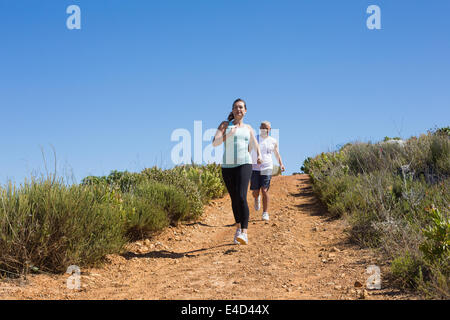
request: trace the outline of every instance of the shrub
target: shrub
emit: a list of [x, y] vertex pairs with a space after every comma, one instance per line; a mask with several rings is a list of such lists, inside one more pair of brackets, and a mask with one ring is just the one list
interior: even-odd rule
[[190, 180], [186, 175], [180, 174], [179, 169], [171, 170], [162, 170], [156, 167], [151, 167], [153, 168], [148, 168], [142, 171], [142, 174], [146, 176], [146, 179], [175, 187], [184, 194], [187, 199], [189, 206], [190, 213], [184, 219], [194, 219], [200, 216], [203, 212], [203, 204], [202, 200], [201, 195], [195, 183]]
[[122, 172], [115, 170], [105, 177], [101, 177], [89, 176], [83, 179], [81, 183], [83, 185], [93, 185], [106, 184], [112, 190], [119, 190], [123, 193], [129, 192], [133, 192], [134, 188], [140, 183], [146, 179], [143, 175], [136, 173], [131, 173], [127, 171]]
[[412, 256], [410, 253], [407, 252], [402, 255], [397, 257], [392, 261], [391, 266], [391, 270], [393, 274], [400, 283], [402, 287], [415, 287], [417, 283], [421, 281], [423, 277], [421, 268], [420, 263], [417, 258]]
[[442, 266], [448, 268], [450, 253], [450, 219], [442, 214], [437, 208], [433, 207], [426, 210], [430, 216], [430, 223], [427, 227], [423, 229], [423, 233], [426, 239], [420, 246], [420, 250], [424, 253], [424, 259], [430, 263], [435, 263], [442, 264]]
[[17, 188], [11, 184], [1, 191], [0, 224], [0, 268], [17, 273], [26, 272], [30, 269], [57, 272], [64, 272], [69, 265], [75, 264], [79, 266], [97, 264], [105, 254], [119, 252], [125, 242], [123, 235], [124, 219], [124, 213], [115, 198], [106, 189], [99, 187], [95, 189], [79, 185], [67, 186], [61, 181], [53, 181], [53, 179], [43, 179], [38, 181], [34, 180]]
[[212, 199], [218, 198], [223, 196], [226, 192], [226, 188], [223, 179], [220, 166], [214, 163], [203, 166], [192, 165], [184, 166], [180, 166], [173, 169], [177, 171], [181, 174], [184, 174], [190, 181], [194, 182], [198, 189], [200, 193], [203, 203], [208, 203]]
[[143, 197], [139, 197], [133, 194], [126, 194], [124, 197], [124, 205], [126, 212], [126, 222], [125, 229], [126, 236], [131, 240], [135, 240], [145, 238], [150, 233], [161, 230], [169, 225], [170, 219], [164, 210], [160, 205], [156, 204], [154, 200]]
[[164, 184], [156, 182], [144, 182], [137, 186], [135, 192], [136, 198], [140, 198], [143, 200], [153, 202], [157, 206], [158, 206], [165, 211], [170, 222], [174, 224], [188, 216], [190, 211], [189, 203], [184, 193], [179, 190], [174, 186]]
[[[352, 226], [351, 231], [352, 238], [365, 246], [381, 247], [387, 258], [393, 261], [393, 274], [399, 278], [403, 284], [407, 283], [431, 296], [438, 297], [448, 297], [449, 262], [448, 257], [448, 227], [448, 204], [450, 200], [450, 140], [446, 129], [430, 132], [417, 138], [413, 137], [402, 143], [359, 143], [347, 144], [337, 152], [322, 153], [313, 158], [306, 158], [301, 169], [310, 175], [314, 191], [322, 202], [326, 204], [330, 213], [335, 216], [345, 216]], [[430, 210], [425, 214], [427, 208], [435, 208]]]

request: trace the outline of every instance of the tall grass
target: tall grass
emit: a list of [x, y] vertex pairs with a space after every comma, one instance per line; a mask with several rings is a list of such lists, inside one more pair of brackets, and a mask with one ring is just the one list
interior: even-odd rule
[[171, 224], [176, 224], [180, 221], [198, 218], [203, 212], [203, 204], [214, 198], [221, 197], [225, 189], [218, 164], [203, 166], [183, 166], [168, 170], [163, 170], [153, 167], [138, 173], [112, 171], [110, 175], [103, 177], [86, 177], [81, 184], [68, 185], [61, 179], [56, 179], [54, 175], [39, 179], [34, 178], [18, 187], [10, 183], [0, 189], [0, 273], [26, 274], [31, 271], [64, 272], [69, 265], [87, 266], [99, 264], [106, 254], [119, 253], [128, 241], [150, 236]]
[[92, 188], [77, 185], [67, 186], [63, 182], [48, 178], [24, 183], [19, 189], [11, 184], [0, 191], [0, 268], [6, 270], [17, 273], [25, 273], [32, 270], [63, 272], [71, 264], [81, 265], [94, 264], [100, 260], [107, 253], [119, 252], [125, 242], [123, 234], [123, 223], [124, 217], [118, 206], [108, 197], [109, 193], [100, 187]]
[[311, 176], [314, 191], [327, 206], [332, 215], [345, 217], [352, 225], [351, 235], [353, 239], [366, 246], [382, 248], [387, 257], [392, 263], [392, 271], [401, 285], [415, 288], [429, 297], [449, 298], [450, 222], [449, 218], [450, 182], [450, 139], [447, 130], [440, 129], [409, 139], [403, 143], [354, 143], [346, 145], [336, 152], [324, 153], [305, 160], [302, 170]]

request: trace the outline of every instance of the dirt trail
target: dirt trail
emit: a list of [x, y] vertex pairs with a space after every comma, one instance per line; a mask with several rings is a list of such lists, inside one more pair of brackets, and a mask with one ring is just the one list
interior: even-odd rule
[[[0, 299], [256, 299], [413, 299], [418, 298], [393, 288], [383, 276], [387, 267], [369, 250], [363, 250], [348, 241], [347, 227], [342, 219], [334, 220], [328, 218], [325, 209], [316, 201], [307, 175], [274, 176], [270, 189], [271, 199], [270, 222], [261, 221], [261, 211], [255, 212], [253, 208], [253, 199], [250, 193], [248, 197], [250, 210], [249, 245], [233, 245], [234, 230], [232, 212], [228, 195], [213, 202], [205, 208], [205, 213], [199, 222], [182, 224], [165, 230], [154, 238], [129, 244], [125, 254], [108, 256], [108, 262], [103, 267], [81, 270], [81, 290], [67, 290], [66, 281], [69, 275], [30, 275], [25, 283], [14, 281], [0, 281]], [[367, 278], [366, 268], [373, 263], [381, 268], [382, 290], [364, 290]], [[359, 281], [364, 287], [354, 287], [355, 281]]]

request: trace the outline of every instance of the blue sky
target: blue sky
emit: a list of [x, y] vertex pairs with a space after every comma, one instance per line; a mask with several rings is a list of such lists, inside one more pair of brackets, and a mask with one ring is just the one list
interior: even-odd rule
[[[217, 127], [230, 111], [232, 102], [239, 97], [246, 100], [248, 109], [245, 121], [257, 129], [261, 120], [269, 120], [280, 132], [280, 150], [288, 174], [299, 171], [304, 158], [354, 140], [377, 141], [386, 136], [408, 137], [422, 133], [431, 128], [450, 125], [450, 0], [388, 1], [225, 0], [142, 0], [50, 1], [0, 0], [0, 102], [2, 138], [0, 142], [0, 184], [10, 179], [19, 183], [32, 174], [45, 173], [42, 149], [50, 171], [53, 167], [52, 145], [56, 152], [58, 175], [72, 172], [77, 182], [87, 175], [104, 175], [115, 169], [134, 171], [155, 165], [167, 168], [173, 166], [170, 155], [176, 143], [169, 139], [176, 128], [185, 128], [193, 134], [194, 120], [202, 120], [204, 130]], [[81, 30], [68, 30], [66, 8], [73, 3], [81, 7]], [[366, 27], [367, 7], [374, 4], [381, 8], [381, 30], [370, 30]]]

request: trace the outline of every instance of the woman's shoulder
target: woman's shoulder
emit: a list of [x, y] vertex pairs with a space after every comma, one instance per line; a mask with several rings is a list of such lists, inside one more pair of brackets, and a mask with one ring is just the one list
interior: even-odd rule
[[245, 126], [246, 127], [250, 130], [254, 132], [254, 131], [251, 125], [249, 124], [244, 124]]

